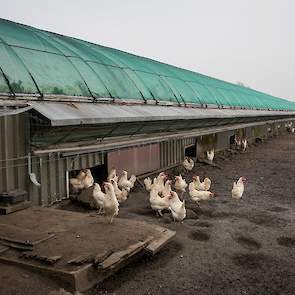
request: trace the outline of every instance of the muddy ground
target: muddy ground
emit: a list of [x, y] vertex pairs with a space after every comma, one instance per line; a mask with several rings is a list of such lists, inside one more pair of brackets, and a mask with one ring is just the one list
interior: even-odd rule
[[[174, 223], [168, 212], [161, 219], [149, 208], [148, 195], [138, 186], [131, 194], [130, 198], [120, 208], [120, 217], [141, 220], [167, 227], [177, 232], [176, 238], [154, 257], [144, 256], [123, 269], [84, 295], [113, 294], [123, 295], [138, 294], [224, 294], [228, 295], [249, 294], [295, 294], [295, 190], [294, 186], [295, 164], [295, 135], [287, 135], [270, 139], [265, 143], [250, 147], [248, 151], [230, 156], [225, 160], [217, 157], [216, 162], [222, 169], [198, 164], [193, 172], [185, 175], [189, 182], [193, 174], [210, 177], [212, 181], [212, 191], [219, 193], [217, 198], [201, 205], [201, 209], [189, 201], [188, 195], [183, 196], [187, 200], [188, 218], [182, 223]], [[40, 294], [47, 294], [47, 290], [51, 290], [57, 287], [57, 282], [37, 277], [29, 273], [15, 274], [25, 281], [23, 292], [17, 294], [31, 294], [28, 290], [40, 290]], [[232, 181], [244, 175], [248, 180], [245, 187], [244, 199], [239, 201], [231, 199]], [[63, 209], [87, 212], [84, 208], [66, 202], [62, 204]], [[21, 280], [17, 279], [18, 287], [21, 291]], [[4, 276], [1, 268], [0, 279]], [[179, 171], [170, 171], [173, 175]]]

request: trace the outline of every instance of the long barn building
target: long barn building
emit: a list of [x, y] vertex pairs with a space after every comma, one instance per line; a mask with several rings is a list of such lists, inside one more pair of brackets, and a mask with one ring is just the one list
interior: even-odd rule
[[77, 39], [41, 30], [28, 26], [1, 19], [0, 24], [0, 193], [18, 189], [26, 190], [30, 199], [34, 204], [47, 205], [69, 196], [69, 178], [77, 170], [90, 167], [97, 182], [102, 180], [111, 168], [126, 169], [131, 173], [139, 175], [178, 165], [185, 155], [197, 157], [206, 145], [214, 147], [216, 151], [228, 148], [235, 135], [239, 134], [250, 141], [278, 133], [295, 120], [295, 103], [257, 91], [153, 60]]

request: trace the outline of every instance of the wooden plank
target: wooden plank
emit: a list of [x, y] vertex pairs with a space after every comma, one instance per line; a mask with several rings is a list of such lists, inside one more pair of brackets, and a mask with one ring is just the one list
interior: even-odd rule
[[5, 215], [21, 210], [25, 209], [29, 207], [30, 207], [31, 203], [30, 201], [26, 201], [24, 202], [20, 202], [22, 203], [15, 204], [8, 206], [0, 206], [0, 215]]
[[176, 232], [168, 229], [164, 229], [160, 227], [160, 228], [157, 229], [160, 231], [160, 236], [157, 238], [151, 241], [145, 249], [149, 254], [154, 255], [165, 245], [176, 235]]
[[4, 241], [13, 244], [27, 246], [31, 246], [31, 247], [51, 238], [56, 235], [53, 234], [41, 233], [27, 229], [22, 228], [17, 226], [6, 224], [1, 224], [0, 222], [0, 241]]
[[87, 263], [92, 263], [94, 260], [95, 259], [95, 255], [91, 254], [84, 254], [86, 255], [81, 255], [72, 259], [67, 262], [69, 264], [77, 265], [81, 265]]
[[6, 246], [0, 244], [0, 253], [2, 253], [8, 250], [10, 248]]
[[111, 250], [106, 250], [106, 251], [95, 256], [93, 263], [94, 267], [98, 267], [104, 260], [112, 254], [113, 254], [113, 251]]
[[31, 251], [33, 250], [33, 246], [29, 245], [15, 243], [13, 242], [5, 241], [1, 240], [0, 243], [5, 246], [16, 249], [21, 250]]
[[103, 269], [111, 269], [115, 268], [117, 264], [118, 264], [129, 257], [141, 251], [153, 238], [154, 237], [148, 237], [145, 241], [139, 242], [129, 246], [127, 249], [115, 252], [103, 261], [99, 266]]
[[54, 268], [50, 266], [42, 265], [37, 265], [33, 263], [30, 263], [30, 261], [25, 261], [15, 258], [9, 258], [2, 256], [0, 256], [0, 262], [3, 263], [14, 265], [16, 265], [33, 271], [37, 271], [46, 275], [52, 276], [54, 278], [58, 277], [64, 282], [69, 283], [70, 286], [75, 286], [75, 277], [72, 273]]
[[45, 256], [41, 256], [36, 253], [32, 252], [24, 252], [18, 257], [21, 258], [30, 259], [44, 263], [49, 265], [53, 265], [54, 264], [62, 258], [62, 256], [53, 256], [49, 257]]

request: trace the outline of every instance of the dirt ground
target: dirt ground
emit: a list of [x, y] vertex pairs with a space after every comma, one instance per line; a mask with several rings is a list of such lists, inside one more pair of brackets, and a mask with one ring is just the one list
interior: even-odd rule
[[[187, 219], [182, 223], [174, 223], [169, 213], [160, 219], [149, 207], [149, 195], [138, 186], [131, 194], [130, 198], [120, 208], [119, 217], [146, 221], [166, 227], [177, 232], [176, 237], [154, 257], [144, 256], [123, 269], [84, 295], [115, 294], [122, 295], [139, 294], [220, 294], [233, 295], [244, 294], [250, 295], [295, 294], [295, 191], [293, 178], [295, 174], [295, 135], [287, 135], [270, 139], [265, 143], [250, 147], [248, 151], [230, 156], [225, 160], [217, 157], [216, 162], [222, 169], [198, 164], [193, 172], [185, 175], [188, 182], [193, 174], [211, 177], [213, 191], [219, 194], [215, 199], [201, 205], [200, 209], [190, 201], [188, 195], [183, 196], [187, 201]], [[36, 276], [28, 272], [15, 272], [0, 265], [0, 280], [5, 279], [14, 284], [19, 284], [20, 294], [39, 294], [28, 291], [40, 289], [40, 295], [58, 287], [58, 282]], [[247, 181], [243, 200], [238, 201], [230, 198], [233, 181], [241, 176], [245, 176]], [[69, 210], [89, 212], [83, 208], [65, 202], [62, 207]], [[18, 280], [11, 278], [8, 273], [15, 274]], [[177, 170], [170, 173], [175, 174]]]
[[[228, 160], [217, 159], [217, 163], [222, 166], [222, 170], [209, 166], [197, 166], [193, 174], [211, 177], [213, 191], [219, 193], [216, 199], [201, 205], [201, 210], [194, 211], [188, 210], [188, 218], [182, 223], [173, 223], [168, 213], [162, 218], [156, 216], [149, 208], [148, 195], [137, 189], [120, 209], [120, 217], [139, 219], [165, 226], [177, 232], [176, 238], [154, 257], [144, 257], [123, 269], [118, 273], [87, 293], [88, 295], [101, 294], [117, 294], [121, 295], [140, 294], [225, 294], [230, 295], [245, 294], [249, 295], [268, 294], [295, 294], [295, 190], [294, 186], [295, 164], [295, 136], [287, 135], [270, 139], [266, 142], [250, 148], [247, 152], [234, 155]], [[237, 201], [230, 198], [233, 180], [244, 175], [248, 180], [245, 187], [244, 200]], [[193, 204], [188, 202], [189, 208], [196, 208]], [[191, 180], [192, 173], [186, 179]], [[189, 200], [188, 195], [184, 198]]]

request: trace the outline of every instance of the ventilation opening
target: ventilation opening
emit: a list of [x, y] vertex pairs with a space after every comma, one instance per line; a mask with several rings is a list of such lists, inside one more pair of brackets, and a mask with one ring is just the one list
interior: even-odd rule
[[196, 144], [192, 145], [185, 147], [185, 156], [191, 158], [196, 158], [197, 152]]

